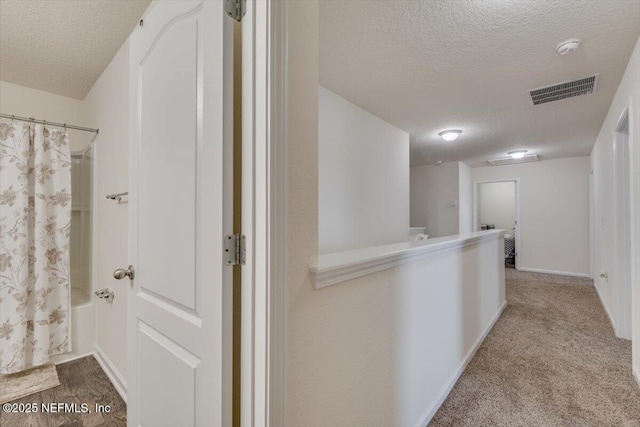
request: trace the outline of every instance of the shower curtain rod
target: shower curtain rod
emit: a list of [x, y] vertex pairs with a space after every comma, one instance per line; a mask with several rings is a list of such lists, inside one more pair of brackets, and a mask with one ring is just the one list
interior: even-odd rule
[[78, 126], [70, 125], [63, 123], [52, 122], [44, 120], [40, 120], [29, 117], [23, 117], [19, 116], [0, 113], [0, 118], [4, 118], [14, 120], [23, 121], [42, 124], [54, 126], [59, 127], [63, 127], [67, 129], [71, 129], [90, 132], [99, 133], [99, 129], [96, 129]]

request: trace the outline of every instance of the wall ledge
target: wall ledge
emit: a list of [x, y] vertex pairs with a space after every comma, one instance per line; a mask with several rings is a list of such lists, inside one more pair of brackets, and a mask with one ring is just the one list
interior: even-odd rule
[[507, 230], [488, 230], [425, 240], [417, 242], [406, 242], [395, 244], [320, 255], [314, 265], [310, 268], [314, 288], [318, 289], [337, 284], [363, 276], [415, 261], [419, 259], [476, 244], [486, 240], [496, 239], [504, 236]]

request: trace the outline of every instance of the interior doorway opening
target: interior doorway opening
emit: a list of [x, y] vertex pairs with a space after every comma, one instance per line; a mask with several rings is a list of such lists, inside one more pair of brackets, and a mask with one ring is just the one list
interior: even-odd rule
[[518, 257], [520, 245], [518, 193], [519, 183], [517, 179], [508, 179], [498, 181], [476, 182], [474, 186], [474, 212], [473, 219], [474, 231], [480, 231], [490, 229], [505, 229], [505, 267], [518, 269]]

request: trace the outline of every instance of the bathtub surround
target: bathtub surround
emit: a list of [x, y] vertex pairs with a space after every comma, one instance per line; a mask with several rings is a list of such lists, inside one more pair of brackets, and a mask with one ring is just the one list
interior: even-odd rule
[[395, 127], [321, 86], [318, 89], [318, 131], [319, 241], [320, 254], [399, 242], [406, 240], [409, 223], [409, 134]]
[[71, 182], [72, 192], [72, 215], [70, 237], [71, 301], [72, 307], [90, 303], [92, 290], [92, 236], [93, 214], [93, 173], [94, 153], [93, 145], [80, 152], [72, 152]]

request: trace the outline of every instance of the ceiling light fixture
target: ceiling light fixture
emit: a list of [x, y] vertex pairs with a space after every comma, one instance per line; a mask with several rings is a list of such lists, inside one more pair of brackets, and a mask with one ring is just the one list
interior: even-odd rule
[[511, 151], [507, 153], [511, 158], [516, 159], [521, 159], [527, 152], [527, 150], [514, 150], [516, 151]]
[[439, 136], [445, 141], [450, 142], [455, 141], [462, 132], [461, 130], [457, 130], [453, 129], [454, 130], [446, 130], [439, 133]]

